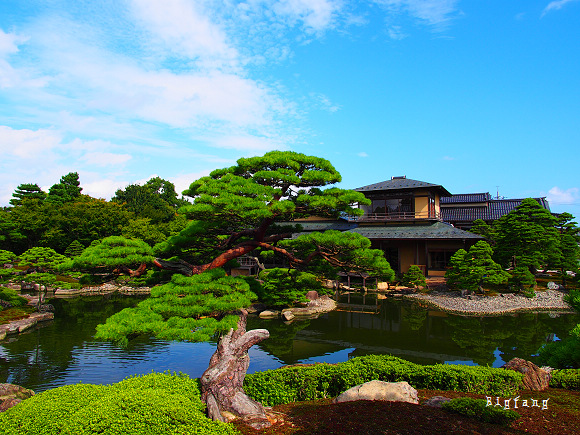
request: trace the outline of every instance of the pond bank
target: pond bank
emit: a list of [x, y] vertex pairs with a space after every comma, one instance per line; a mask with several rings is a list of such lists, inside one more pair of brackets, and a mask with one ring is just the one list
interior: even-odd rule
[[510, 294], [502, 294], [495, 296], [482, 296], [476, 295], [466, 298], [461, 296], [459, 292], [432, 292], [428, 294], [411, 294], [402, 296], [406, 299], [417, 300], [425, 303], [443, 311], [456, 314], [479, 315], [502, 315], [522, 311], [558, 311], [575, 312], [563, 299], [565, 293], [557, 290], [547, 290], [545, 291], [537, 292], [533, 298], [529, 298], [522, 295]]

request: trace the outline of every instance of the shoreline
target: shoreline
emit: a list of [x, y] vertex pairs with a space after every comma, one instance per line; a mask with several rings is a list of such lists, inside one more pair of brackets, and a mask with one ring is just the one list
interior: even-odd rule
[[541, 312], [552, 311], [574, 313], [574, 309], [567, 303], [563, 299], [564, 295], [561, 291], [555, 290], [547, 290], [538, 293], [532, 298], [528, 298], [522, 295], [512, 294], [503, 294], [495, 296], [471, 296], [471, 299], [461, 297], [459, 292], [433, 292], [429, 294], [416, 294], [403, 295], [403, 298], [409, 300], [417, 300], [430, 306], [445, 312], [452, 314], [486, 316], [498, 316], [531, 311]]

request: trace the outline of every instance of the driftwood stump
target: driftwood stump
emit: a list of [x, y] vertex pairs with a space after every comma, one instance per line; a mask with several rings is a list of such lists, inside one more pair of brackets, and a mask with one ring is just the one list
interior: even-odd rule
[[252, 427], [259, 429], [271, 426], [263, 406], [246, 395], [243, 389], [243, 383], [250, 361], [247, 351], [254, 345], [269, 337], [269, 332], [263, 328], [246, 332], [247, 311], [243, 310], [235, 332], [232, 328], [219, 342], [216, 351], [212, 356], [208, 368], [201, 377], [201, 386], [202, 400], [206, 403], [208, 416], [214, 420], [225, 421], [229, 419], [224, 415], [229, 413], [245, 419]]

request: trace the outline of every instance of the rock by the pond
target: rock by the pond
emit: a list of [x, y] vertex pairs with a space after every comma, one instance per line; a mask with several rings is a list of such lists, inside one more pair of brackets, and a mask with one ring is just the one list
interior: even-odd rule
[[452, 399], [441, 396], [434, 396], [423, 402], [423, 405], [428, 406], [434, 407], [441, 408], [443, 403], [445, 403], [451, 401], [451, 400]]
[[514, 358], [502, 367], [506, 369], [513, 370], [524, 374], [523, 383], [523, 388], [535, 391], [542, 391], [548, 388], [551, 376], [552, 375], [531, 362], [518, 358]]
[[338, 403], [345, 402], [363, 400], [374, 400], [404, 402], [419, 404], [418, 393], [411, 385], [404, 381], [400, 382], [385, 382], [377, 380], [373, 380], [360, 385], [355, 386], [344, 392], [334, 399], [334, 403]]
[[282, 319], [286, 321], [290, 321], [294, 319], [295, 317], [291, 310], [286, 310], [282, 312]]
[[547, 288], [551, 290], [559, 290], [563, 289], [563, 286], [552, 281], [551, 281], [547, 283]]
[[18, 385], [4, 383], [0, 383], [0, 412], [3, 412], [21, 402], [21, 401], [33, 396], [35, 394], [34, 391], [25, 388]]
[[308, 291], [305, 296], [309, 301], [316, 300], [319, 298], [319, 295], [317, 291], [313, 290], [309, 291]]
[[278, 311], [268, 310], [264, 310], [266, 311], [262, 311], [259, 315], [260, 318], [265, 319], [270, 319], [277, 318], [280, 316], [280, 312]]

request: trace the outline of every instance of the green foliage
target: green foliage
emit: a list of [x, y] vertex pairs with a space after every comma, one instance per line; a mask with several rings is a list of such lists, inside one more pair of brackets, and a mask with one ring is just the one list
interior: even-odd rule
[[15, 277], [15, 273], [13, 269], [1, 269], [0, 267], [0, 283], [4, 282], [8, 282], [10, 280], [14, 277]]
[[493, 251], [487, 242], [479, 241], [470, 248], [468, 252], [462, 249], [458, 250], [451, 258], [449, 264], [449, 268], [445, 275], [448, 285], [453, 288], [476, 290], [478, 286], [491, 285], [501, 285], [507, 283], [510, 275], [502, 269], [500, 265], [496, 263], [492, 260]]
[[165, 241], [167, 237], [165, 233], [161, 230], [159, 226], [152, 224], [150, 218], [137, 218], [129, 222], [128, 225], [123, 228], [122, 233], [123, 237], [142, 240], [152, 246], [158, 243]]
[[20, 261], [19, 266], [33, 266], [40, 267], [52, 270], [56, 269], [61, 264], [68, 260], [66, 256], [59, 254], [51, 248], [43, 247], [35, 247], [29, 249], [19, 256]]
[[559, 234], [555, 227], [557, 220], [550, 212], [539, 205], [537, 201], [531, 198], [527, 198], [513, 211], [496, 221], [495, 228], [496, 245], [494, 259], [502, 266], [526, 267], [532, 269], [538, 269], [548, 265], [557, 263], [561, 253], [559, 249]]
[[16, 260], [16, 256], [13, 252], [5, 250], [0, 250], [0, 265], [1, 265], [14, 262]]
[[406, 286], [417, 288], [420, 286], [426, 287], [426, 280], [420, 268], [416, 265], [411, 265], [408, 270], [403, 276], [401, 280], [401, 283]]
[[260, 300], [269, 306], [278, 307], [292, 306], [298, 302], [307, 302], [305, 295], [310, 290], [322, 291], [322, 286], [319, 280], [312, 274], [291, 269], [274, 268], [262, 271], [258, 276], [263, 282], [257, 294]]
[[67, 257], [76, 257], [80, 255], [81, 255], [85, 248], [85, 246], [77, 240], [75, 239], [74, 241], [69, 244], [64, 253]]
[[11, 289], [2, 287], [0, 287], [0, 299], [9, 303], [14, 307], [23, 306], [27, 305], [28, 300], [22, 297], [18, 294], [16, 290]]
[[137, 266], [143, 263], [150, 264], [154, 261], [153, 253], [153, 249], [147, 244], [141, 240], [129, 239], [119, 236], [111, 236], [101, 240], [100, 242], [90, 246], [83, 251], [81, 255], [76, 257], [68, 262], [63, 268], [69, 269], [92, 270], [103, 268], [108, 270], [112, 270], [120, 266], [133, 267]]
[[478, 234], [486, 238], [490, 245], [495, 246], [494, 236], [495, 237], [494, 233], [494, 229], [484, 221], [481, 219], [477, 219], [473, 221], [473, 225], [469, 231], [475, 234]]
[[[295, 257], [303, 259], [314, 255], [313, 259], [307, 266], [308, 270], [320, 276], [330, 279], [335, 279], [338, 272], [363, 273], [368, 273], [385, 281], [392, 281], [395, 275], [382, 251], [377, 249], [370, 249], [371, 242], [365, 237], [353, 232], [343, 232], [332, 230], [322, 232], [315, 232], [299, 236], [295, 239], [289, 239], [279, 242], [278, 246], [292, 252]], [[305, 267], [299, 262], [289, 262], [295, 268]]]
[[350, 388], [359, 384], [373, 380], [392, 382], [407, 381], [415, 388], [438, 390], [449, 390], [496, 395], [511, 395], [520, 388], [523, 375], [514, 371], [486, 367], [457, 365], [458, 366], [440, 364], [425, 366], [406, 361], [390, 355], [368, 355], [368, 356], [353, 358], [346, 362], [337, 364], [317, 364], [313, 366], [281, 368], [247, 375], [244, 384], [244, 390], [251, 397], [267, 406], [336, 396]]
[[62, 435], [107, 434], [111, 435], [138, 434], [148, 435], [180, 434], [185, 435], [192, 434], [233, 434], [237, 433], [233, 426], [219, 422], [213, 422], [204, 415], [204, 406], [201, 401], [197, 382], [183, 375], [153, 373], [145, 376], [130, 378], [110, 386], [83, 384], [70, 385], [53, 389], [34, 396], [0, 415], [0, 435]]
[[550, 387], [557, 388], [562, 388], [570, 390], [580, 390], [580, 369], [561, 369], [559, 370], [553, 370], [551, 374]]
[[[217, 332], [222, 333], [236, 327], [238, 316], [232, 315], [223, 317], [218, 315], [234, 311], [251, 304], [257, 297], [251, 291], [249, 285], [244, 279], [226, 276], [223, 269], [215, 269], [204, 273], [188, 277], [175, 274], [169, 283], [152, 288], [150, 298], [139, 303], [137, 307], [123, 310], [109, 318], [105, 324], [97, 327], [96, 338], [115, 342], [123, 346], [127, 344], [129, 339], [140, 334], [152, 334], [161, 339], [187, 341], [207, 341]], [[222, 317], [219, 319], [206, 316]]]
[[47, 194], [36, 184], [29, 183], [25, 183], [18, 186], [13, 194], [13, 198], [9, 202], [12, 206], [17, 206], [22, 204], [23, 199], [34, 199], [42, 201], [46, 198]]
[[[536, 285], [536, 281], [534, 275], [530, 272], [528, 268], [522, 267], [518, 267], [511, 272], [511, 277], [508, 281], [508, 284], [520, 290], [524, 291]], [[533, 290], [530, 291], [533, 293]], [[526, 293], [530, 293], [529, 291]]]
[[471, 417], [483, 422], [505, 425], [508, 425], [522, 416], [514, 411], [500, 407], [488, 406], [486, 401], [482, 399], [476, 399], [465, 397], [463, 398], [457, 398], [442, 404], [442, 408], [448, 411]]
[[80, 186], [79, 175], [77, 172], [72, 172], [62, 176], [59, 183], [53, 185], [49, 190], [48, 196], [46, 198], [47, 202], [58, 204], [62, 204], [73, 200], [80, 196], [82, 189]]

